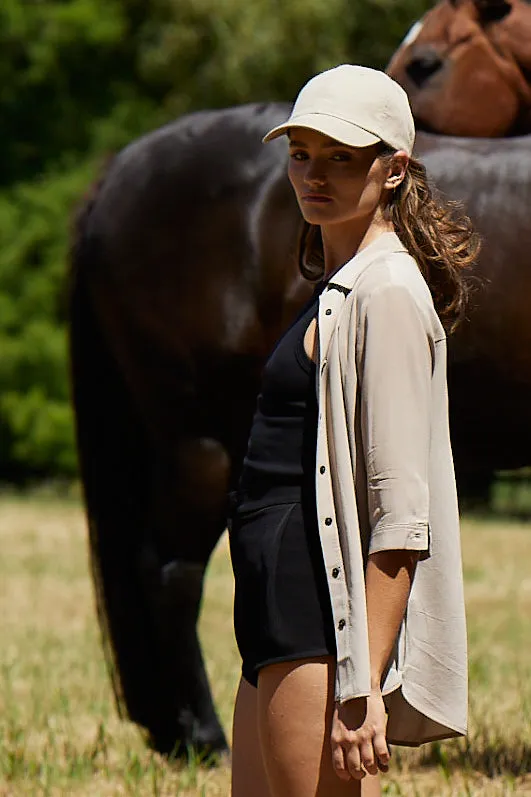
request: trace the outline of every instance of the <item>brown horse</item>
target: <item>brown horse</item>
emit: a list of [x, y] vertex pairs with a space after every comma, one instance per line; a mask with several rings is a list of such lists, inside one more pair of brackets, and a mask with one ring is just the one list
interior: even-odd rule
[[[71, 348], [78, 444], [89, 521], [93, 571], [100, 620], [119, 708], [149, 732], [150, 743], [163, 753], [190, 745], [203, 750], [223, 750], [226, 742], [212, 704], [196, 630], [205, 565], [227, 521], [227, 493], [235, 484], [246, 445], [261, 369], [273, 344], [308, 295], [308, 286], [297, 273], [296, 251], [301, 218], [285, 173], [285, 141], [261, 146], [262, 133], [288, 116], [289, 106], [275, 103], [191, 114], [135, 142], [115, 158], [95, 194], [80, 216], [73, 254], [71, 306]], [[416, 148], [447, 195], [464, 200], [486, 242], [477, 272], [483, 279], [468, 321], [450, 343], [450, 372], [453, 443], [459, 480], [531, 463], [531, 289], [529, 208], [531, 204], [531, 137], [510, 140], [451, 139], [421, 133]]]
[[442, 0], [414, 26], [389, 63], [387, 70], [407, 91], [418, 128], [442, 134], [491, 137], [517, 135], [531, 132], [531, 3], [520, 0]]

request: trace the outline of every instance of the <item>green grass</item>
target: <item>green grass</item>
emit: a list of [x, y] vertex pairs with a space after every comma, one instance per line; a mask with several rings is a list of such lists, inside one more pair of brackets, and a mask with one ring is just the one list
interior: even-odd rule
[[528, 521], [531, 517], [531, 468], [524, 468], [517, 471], [500, 472], [491, 490], [490, 503], [495, 512], [510, 514], [514, 516], [518, 516]]
[[[101, 650], [88, 571], [84, 523], [80, 507], [74, 501], [24, 500], [4, 496], [0, 501], [0, 797], [16, 795], [153, 795], [185, 797], [212, 797], [229, 795], [229, 767], [207, 768], [191, 760], [187, 766], [171, 764], [147, 749], [138, 728], [117, 718]], [[385, 794], [428, 797], [531, 795], [531, 529], [524, 524], [469, 519], [462, 524], [470, 650], [470, 738], [410, 751], [395, 748], [391, 772], [385, 781]], [[226, 542], [223, 538], [210, 565], [200, 629], [215, 700], [228, 735], [239, 664], [231, 626], [232, 583]]]

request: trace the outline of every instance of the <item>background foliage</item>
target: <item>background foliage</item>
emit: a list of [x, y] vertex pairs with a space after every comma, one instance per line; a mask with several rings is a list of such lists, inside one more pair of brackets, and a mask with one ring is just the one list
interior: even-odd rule
[[68, 392], [65, 327], [67, 254], [70, 224], [74, 209], [108, 155], [142, 133], [192, 109], [223, 106], [255, 100], [290, 100], [311, 73], [346, 60], [383, 68], [410, 25], [431, 4], [423, 0], [185, 0], [1, 0], [0, 17], [0, 478], [22, 481], [32, 476], [73, 475], [76, 467]]

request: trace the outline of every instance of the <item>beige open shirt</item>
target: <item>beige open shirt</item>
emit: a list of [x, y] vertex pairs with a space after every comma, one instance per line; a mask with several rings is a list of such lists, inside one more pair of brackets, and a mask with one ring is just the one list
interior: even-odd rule
[[364, 573], [368, 554], [392, 548], [422, 551], [396, 647], [383, 686], [389, 713], [388, 740], [395, 743], [412, 745], [466, 733], [467, 718], [467, 654], [458, 509], [449, 433], [446, 376], [446, 338], [427, 286], [415, 262], [394, 233], [384, 233], [333, 275], [319, 302], [319, 347], [318, 380], [319, 414], [316, 471], [317, 508], [320, 535], [334, 619], [337, 650], [336, 700], [340, 702], [371, 693]]

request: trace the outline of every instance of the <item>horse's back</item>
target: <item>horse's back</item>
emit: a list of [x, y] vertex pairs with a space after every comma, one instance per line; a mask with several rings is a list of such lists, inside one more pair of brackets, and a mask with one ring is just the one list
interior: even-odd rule
[[[195, 219], [202, 230], [208, 222], [208, 216], [217, 215], [225, 204], [244, 191], [253, 190], [283, 158], [284, 148], [281, 141], [275, 146], [263, 146], [260, 139], [270, 127], [285, 117], [291, 106], [279, 103], [245, 105], [226, 109], [196, 112], [182, 117], [134, 141], [113, 159], [100, 190], [97, 203], [93, 210], [89, 231], [105, 239], [109, 245], [117, 238], [130, 240], [132, 231], [137, 242], [150, 237], [154, 226], [158, 231], [166, 229], [167, 221], [174, 221], [177, 227], [171, 233], [180, 232], [185, 244], [188, 237], [185, 222]], [[132, 230], [128, 225], [139, 221], [139, 228]]]
[[[241, 352], [242, 347], [263, 351], [257, 307], [274, 278], [264, 277], [264, 262], [274, 267], [277, 243], [274, 236], [262, 237], [261, 219], [269, 189], [276, 194], [274, 207], [269, 205], [280, 230], [284, 227], [283, 209], [295, 203], [284, 173], [286, 146], [283, 140], [264, 147], [260, 139], [269, 128], [285, 117], [291, 106], [280, 104], [256, 104], [223, 110], [198, 112], [184, 117], [133, 143], [115, 158], [102, 185], [86, 233], [102, 264], [102, 275], [118, 286], [132, 314], [143, 316], [141, 323], [154, 328], [154, 334], [167, 338], [179, 335], [181, 339]], [[281, 257], [294, 232], [292, 223], [277, 248]], [[203, 325], [197, 323], [197, 313], [203, 314]]]

